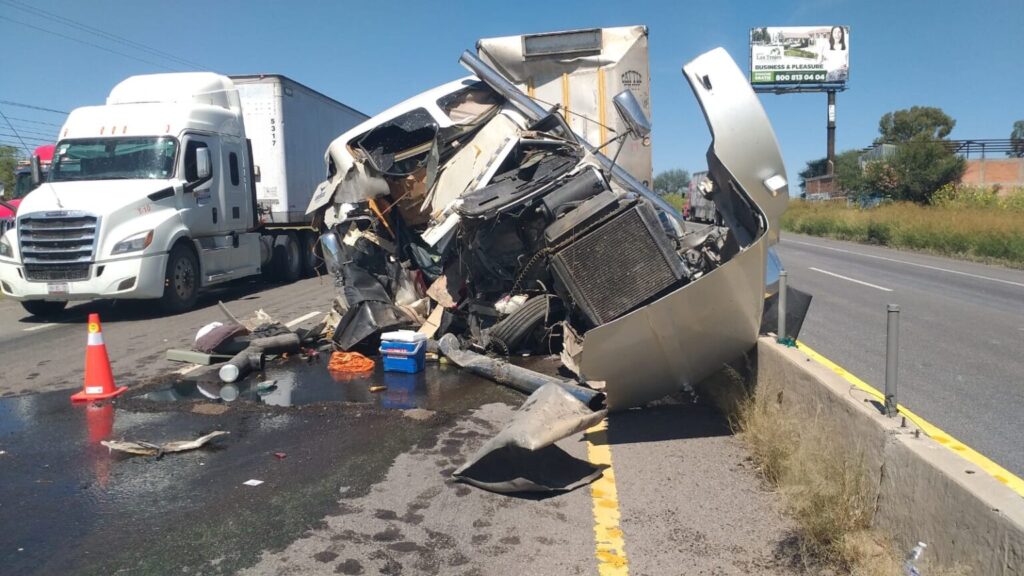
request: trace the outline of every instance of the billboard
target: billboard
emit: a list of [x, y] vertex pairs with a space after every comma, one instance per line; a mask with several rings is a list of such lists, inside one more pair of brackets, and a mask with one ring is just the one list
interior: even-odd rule
[[755, 88], [759, 86], [827, 85], [840, 86], [845, 85], [849, 75], [849, 59], [850, 31], [848, 26], [809, 26], [805, 27], [764, 27], [750, 29], [750, 82]]

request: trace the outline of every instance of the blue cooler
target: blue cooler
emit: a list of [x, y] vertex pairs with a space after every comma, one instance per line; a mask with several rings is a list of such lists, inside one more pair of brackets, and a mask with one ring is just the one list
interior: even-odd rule
[[383, 357], [384, 371], [389, 372], [416, 373], [423, 371], [425, 363], [426, 341], [426, 336], [416, 332], [403, 330], [385, 333], [381, 335], [381, 345], [379, 350]]

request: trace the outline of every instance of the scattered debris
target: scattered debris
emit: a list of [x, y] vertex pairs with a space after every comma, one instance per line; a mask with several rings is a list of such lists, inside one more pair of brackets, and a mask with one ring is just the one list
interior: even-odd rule
[[357, 352], [333, 352], [328, 363], [328, 371], [333, 373], [348, 374], [363, 374], [373, 371], [375, 366], [375, 361]]
[[190, 350], [170, 349], [166, 351], [166, 359], [169, 361], [183, 362], [207, 366], [229, 360], [233, 356], [225, 354], [215, 354], [200, 352]]
[[251, 486], [253, 487], [258, 486], [264, 483], [264, 481], [256, 479], [251, 479], [244, 482], [243, 483], [244, 485]]
[[219, 375], [223, 382], [233, 382], [253, 371], [262, 371], [265, 355], [271, 354], [281, 354], [299, 351], [301, 341], [298, 335], [291, 332], [251, 340], [247, 348], [238, 353], [220, 368]]
[[224, 404], [206, 403], [198, 403], [192, 407], [191, 412], [197, 414], [214, 416], [221, 415], [228, 411], [230, 407]]
[[227, 431], [215, 431], [193, 440], [185, 441], [173, 441], [158, 445], [143, 441], [105, 440], [100, 443], [109, 449], [136, 455], [160, 457], [164, 454], [198, 449], [214, 438], [229, 434]]
[[276, 459], [281, 460], [285, 459], [287, 456], [287, 454], [283, 452], [274, 452], [273, 455]]
[[421, 408], [412, 408], [403, 410], [403, 415], [414, 420], [421, 421], [427, 420], [434, 416], [435, 412], [434, 411]]
[[369, 387], [369, 391], [373, 393], [384, 391], [387, 389], [387, 386], [381, 385], [374, 385]]

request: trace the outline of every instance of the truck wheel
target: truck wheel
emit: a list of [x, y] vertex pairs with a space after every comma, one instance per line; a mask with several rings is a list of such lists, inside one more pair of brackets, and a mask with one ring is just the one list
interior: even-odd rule
[[302, 253], [296, 233], [290, 231], [275, 237], [272, 263], [275, 278], [281, 282], [290, 283], [299, 279], [302, 271]]
[[182, 244], [176, 244], [170, 253], [166, 271], [164, 293], [160, 301], [161, 306], [166, 312], [175, 313], [183, 312], [192, 308], [197, 300], [199, 281], [199, 266], [195, 254], [186, 246]]
[[31, 301], [22, 301], [20, 305], [30, 314], [37, 317], [44, 318], [50, 317], [58, 314], [64, 310], [67, 305], [67, 301], [56, 301], [35, 300]]
[[315, 232], [309, 231], [303, 231], [301, 234], [302, 257], [303, 266], [302, 273], [304, 277], [314, 277], [319, 273], [323, 274], [323, 267], [322, 258], [319, 253], [319, 247], [318, 236]]

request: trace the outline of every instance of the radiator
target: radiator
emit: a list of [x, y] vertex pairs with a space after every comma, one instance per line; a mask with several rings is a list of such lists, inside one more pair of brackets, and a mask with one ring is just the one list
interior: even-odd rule
[[593, 327], [610, 321], [654, 299], [678, 283], [684, 276], [683, 267], [670, 242], [666, 237], [654, 211], [648, 204], [642, 202], [618, 214], [552, 256], [551, 269], [570, 301]]

